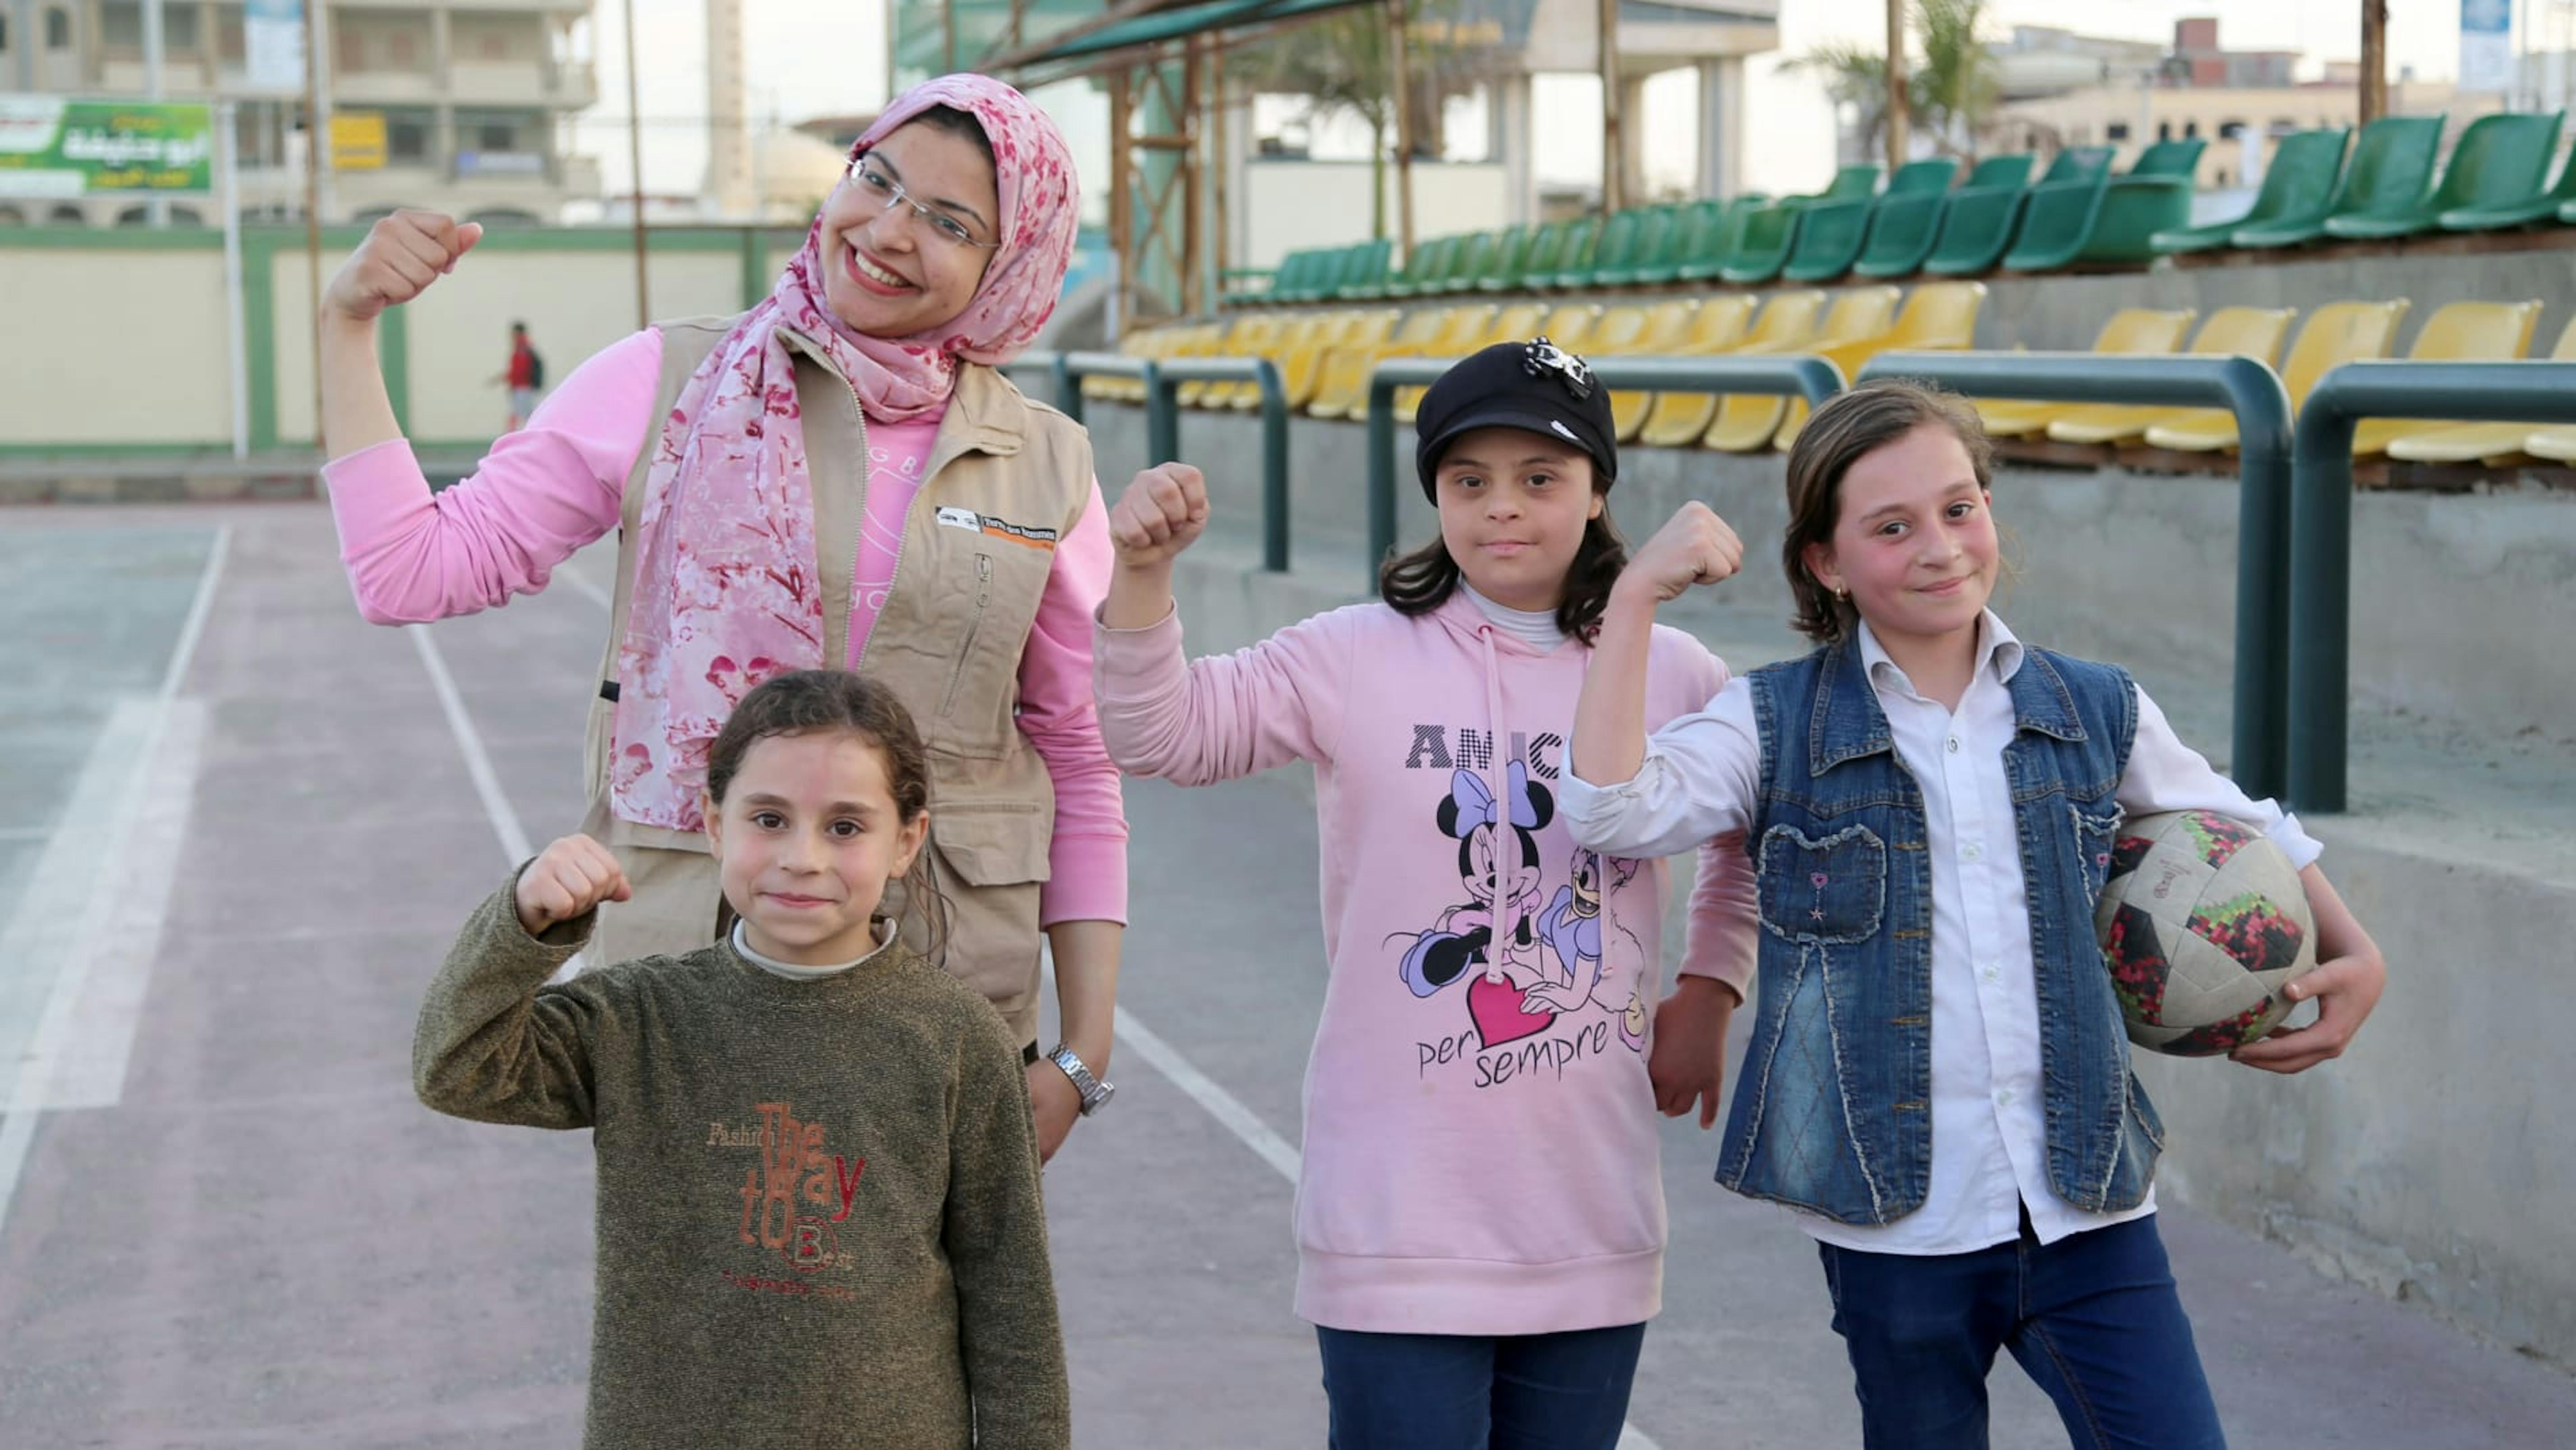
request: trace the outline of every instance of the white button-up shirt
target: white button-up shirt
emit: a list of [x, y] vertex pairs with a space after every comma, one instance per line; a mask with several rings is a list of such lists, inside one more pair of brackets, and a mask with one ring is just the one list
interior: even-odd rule
[[[2017, 732], [2008, 682], [2023, 663], [2023, 646], [1990, 610], [1981, 625], [1977, 666], [1955, 712], [1920, 694], [1863, 623], [1858, 641], [1868, 678], [1888, 722], [1896, 755], [1922, 791], [1931, 882], [1931, 1170], [1926, 1201], [1918, 1211], [1885, 1226], [1850, 1226], [1798, 1211], [1797, 1223], [1818, 1240], [1862, 1251], [1923, 1255], [1968, 1252], [2015, 1239], [2023, 1206], [2043, 1243], [2153, 1212], [2153, 1191], [2135, 1210], [2099, 1214], [2073, 1208], [2051, 1190], [2047, 1170], [2041, 1047], [2027, 895], [2003, 750]], [[1748, 829], [1764, 765], [1749, 682], [1738, 676], [1701, 712], [1673, 720], [1651, 737], [1638, 775], [1625, 784], [1599, 788], [1566, 772], [1558, 802], [1579, 839], [1622, 854], [1660, 856], [1692, 849], [1711, 837]], [[2320, 845], [2270, 801], [2254, 801], [2177, 737], [2162, 711], [2140, 689], [2136, 732], [2116, 798], [2130, 816], [2203, 809], [2258, 824], [2301, 869], [2318, 858]]]

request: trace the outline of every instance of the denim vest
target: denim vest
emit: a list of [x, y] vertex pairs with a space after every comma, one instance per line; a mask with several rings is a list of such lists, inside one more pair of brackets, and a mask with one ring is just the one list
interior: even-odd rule
[[[1846, 1224], [1884, 1225], [1922, 1207], [1931, 1171], [1932, 884], [1922, 792], [1898, 756], [1856, 643], [1848, 640], [1751, 673], [1764, 773], [1748, 839], [1759, 891], [1758, 1007], [1740, 1083], [1732, 1099], [1717, 1180], [1732, 1190], [1805, 1208]], [[2063, 1200], [2085, 1211], [2121, 1211], [2143, 1201], [2162, 1142], [2162, 1125], [2130, 1070], [2124, 1026], [2092, 925], [2121, 814], [2115, 799], [2136, 728], [2136, 690], [2121, 669], [2028, 648], [2009, 684], [2017, 729], [2004, 754], [2027, 894], [2039, 1020], [2049, 1183]]]

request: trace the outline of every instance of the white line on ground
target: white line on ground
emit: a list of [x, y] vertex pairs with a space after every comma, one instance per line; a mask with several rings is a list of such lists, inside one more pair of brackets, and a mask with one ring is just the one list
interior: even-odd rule
[[[1194, 1066], [1187, 1058], [1123, 1006], [1118, 1010], [1116, 1032], [1120, 1043], [1188, 1095], [1294, 1186], [1299, 1178], [1302, 1160], [1299, 1150], [1266, 1125], [1255, 1112]], [[1624, 1424], [1616, 1450], [1661, 1450], [1657, 1443], [1632, 1424]], [[1052, 981], [1052, 960], [1050, 951], [1046, 954], [1047, 978]]]
[[[74, 794], [74, 804], [113, 781], [123, 783], [122, 797], [100, 818], [111, 823], [103, 841], [77, 829], [58, 831], [0, 941], [29, 943], [42, 934], [60, 963], [32, 1040], [17, 1065], [5, 1119], [0, 1119], [0, 1223], [5, 1223], [62, 1046], [97, 955], [88, 948], [100, 921], [94, 899], [105, 889], [104, 864], [123, 861], [150, 789], [168, 783], [154, 766], [182, 683], [208, 619], [228, 554], [231, 529], [223, 525], [215, 531], [197, 587], [156, 695], [151, 700], [120, 702]], [[167, 901], [152, 904], [153, 937]], [[58, 853], [65, 858], [61, 869], [47, 870]], [[84, 817], [67, 814], [67, 821], [78, 828]], [[96, 771], [109, 772], [97, 783], [87, 778]], [[109, 749], [117, 741], [131, 742], [130, 748]]]
[[418, 651], [479, 797], [494, 828], [508, 866], [515, 867], [536, 853], [501, 787], [482, 742], [428, 626], [414, 625], [404, 627]]
[[119, 847], [108, 856], [117, 869], [98, 872], [86, 909], [79, 914], [84, 926], [75, 954], [83, 976], [61, 1034], [49, 1044], [51, 1060], [36, 1105], [47, 1111], [115, 1106], [119, 1101], [161, 944], [192, 811], [194, 790], [211, 712], [202, 699], [176, 699], [167, 708], [158, 748], [138, 772], [148, 779]]

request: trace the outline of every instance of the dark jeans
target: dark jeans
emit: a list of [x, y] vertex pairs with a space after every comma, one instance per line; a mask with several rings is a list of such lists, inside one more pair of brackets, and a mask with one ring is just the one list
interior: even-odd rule
[[1612, 1450], [1619, 1438], [1645, 1327], [1638, 1325], [1525, 1336], [1490, 1337], [1367, 1333], [1318, 1327], [1325, 1387], [1330, 1404], [1329, 1450]]
[[2027, 1230], [2014, 1242], [1966, 1254], [1910, 1257], [1819, 1246], [1834, 1311], [1833, 1328], [1845, 1339], [1856, 1376], [1867, 1450], [1983, 1450], [1988, 1444], [1987, 1375], [1999, 1347], [2007, 1349], [2055, 1403], [2078, 1450], [2223, 1450], [2225, 1439], [2155, 1224], [2153, 1215], [2041, 1245]]

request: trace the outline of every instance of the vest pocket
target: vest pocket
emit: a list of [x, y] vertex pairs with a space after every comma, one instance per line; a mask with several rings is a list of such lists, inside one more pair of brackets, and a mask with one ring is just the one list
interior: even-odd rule
[[1820, 838], [1811, 838], [1790, 825], [1774, 825], [1763, 834], [1758, 861], [1759, 916], [1766, 931], [1790, 941], [1823, 944], [1846, 944], [1864, 941], [1878, 934], [1882, 920], [1886, 885], [1886, 848], [1882, 840], [1866, 827], [1856, 825]]
[[987, 886], [1042, 882], [1049, 878], [1050, 827], [1044, 812], [1034, 803], [996, 802], [933, 802], [931, 842], [945, 865], [970, 886]]
[[[931, 849], [937, 853], [938, 885], [947, 900], [948, 937], [942, 962], [947, 971], [991, 1001], [1023, 1042], [1035, 1036], [1039, 974], [1041, 883], [1049, 877], [1050, 814], [1035, 804], [991, 801], [933, 803]], [[907, 931], [918, 929], [917, 912], [906, 919]]]
[[2075, 829], [2074, 842], [2078, 866], [2087, 901], [2097, 900], [2107, 882], [2120, 829], [2125, 824], [2125, 811], [2114, 802], [2106, 813], [2093, 811], [2070, 801], [2068, 807]]

